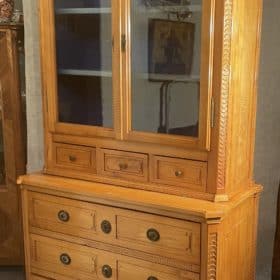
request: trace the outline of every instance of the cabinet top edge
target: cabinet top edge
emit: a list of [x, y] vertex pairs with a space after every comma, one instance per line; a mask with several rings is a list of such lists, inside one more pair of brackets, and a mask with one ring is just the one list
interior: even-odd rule
[[199, 221], [213, 222], [218, 223], [233, 209], [249, 198], [257, 195], [262, 191], [262, 187], [257, 185], [248, 189], [249, 190], [238, 195], [227, 202], [213, 202], [192, 198], [171, 195], [142, 190], [127, 188], [114, 185], [105, 184], [61, 177], [49, 175], [45, 175], [41, 173], [36, 173], [19, 177], [18, 182], [22, 189], [61, 196], [74, 198], [86, 201], [110, 205], [115, 204], [123, 208], [128, 208], [135, 206], [141, 211], [150, 211], [170, 213], [181, 218], [185, 217]]

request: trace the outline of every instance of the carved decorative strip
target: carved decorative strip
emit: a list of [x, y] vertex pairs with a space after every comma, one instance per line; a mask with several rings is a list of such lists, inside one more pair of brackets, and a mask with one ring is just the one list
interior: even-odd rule
[[224, 24], [223, 45], [222, 68], [221, 94], [220, 117], [219, 123], [220, 131], [218, 149], [218, 189], [224, 189], [225, 185], [226, 156], [227, 132], [228, 110], [228, 99], [230, 83], [230, 74], [231, 70], [230, 66], [231, 52], [231, 46], [232, 24], [232, 7], [233, 5], [232, 0], [226, 0], [224, 10]]
[[217, 266], [217, 233], [212, 233], [209, 235], [208, 248], [208, 274], [207, 279], [210, 280], [216, 280]]

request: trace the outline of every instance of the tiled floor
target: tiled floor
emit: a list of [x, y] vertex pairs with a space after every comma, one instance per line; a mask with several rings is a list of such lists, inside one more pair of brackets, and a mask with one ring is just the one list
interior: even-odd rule
[[21, 269], [23, 268], [13, 268], [3, 267], [1, 268], [0, 269], [0, 280], [23, 280], [25, 279], [23, 270]]

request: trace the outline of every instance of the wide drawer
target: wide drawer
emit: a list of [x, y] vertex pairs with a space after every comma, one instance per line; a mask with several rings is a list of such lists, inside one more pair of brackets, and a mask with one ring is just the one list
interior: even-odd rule
[[65, 144], [55, 143], [53, 149], [53, 156], [55, 160], [55, 165], [58, 167], [65, 168], [87, 172], [92, 173], [96, 173], [96, 152], [95, 148], [86, 147], [82, 146], [78, 146]]
[[206, 191], [207, 167], [207, 163], [203, 162], [188, 160], [173, 158], [157, 156], [152, 156], [150, 168], [151, 168], [151, 181], [155, 183], [173, 185], [187, 188], [194, 189], [198, 191]]
[[112, 150], [106, 149], [98, 149], [98, 171], [101, 175], [111, 177], [117, 178], [134, 180], [141, 181], [148, 181], [148, 156], [145, 154], [126, 152]]
[[183, 265], [200, 265], [200, 224], [192, 222], [133, 211], [74, 200], [31, 192], [29, 195], [29, 219], [31, 227], [35, 227], [51, 231], [83, 238], [100, 241], [127, 248], [148, 253], [169, 259], [175, 260]]
[[31, 235], [31, 271], [37, 274], [50, 277], [55, 280], [68, 279], [86, 280], [91, 279], [136, 280], [193, 280], [199, 280], [199, 274], [166, 266], [155, 264], [116, 254], [59, 240], [49, 238], [36, 235]]

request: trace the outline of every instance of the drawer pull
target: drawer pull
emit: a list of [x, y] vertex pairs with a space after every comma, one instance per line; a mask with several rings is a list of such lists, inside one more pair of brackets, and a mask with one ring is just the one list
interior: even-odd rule
[[70, 265], [71, 261], [71, 259], [69, 255], [64, 253], [65, 254], [61, 254], [60, 256], [60, 260], [62, 264], [66, 265]]
[[183, 172], [180, 170], [176, 170], [175, 172], [175, 176], [178, 177], [182, 177], [183, 176]]
[[70, 155], [69, 158], [70, 162], [76, 162], [77, 161], [77, 157], [72, 155]]
[[70, 217], [69, 213], [63, 210], [61, 210], [60, 212], [59, 210], [58, 216], [59, 220], [63, 222], [68, 222], [70, 218]]
[[159, 279], [153, 276], [150, 276], [150, 278], [149, 276], [147, 280], [157, 280]]
[[102, 273], [105, 278], [111, 278], [112, 276], [112, 268], [108, 265], [104, 265], [102, 268]]
[[160, 239], [160, 235], [158, 231], [154, 229], [149, 229], [147, 232], [147, 237], [150, 241], [155, 242], [159, 241]]
[[101, 224], [101, 228], [103, 232], [103, 233], [107, 234], [111, 233], [112, 229], [111, 223], [109, 221], [105, 220], [104, 221], [103, 220]]
[[126, 170], [128, 168], [128, 164], [126, 163], [119, 163], [119, 166], [120, 170]]

